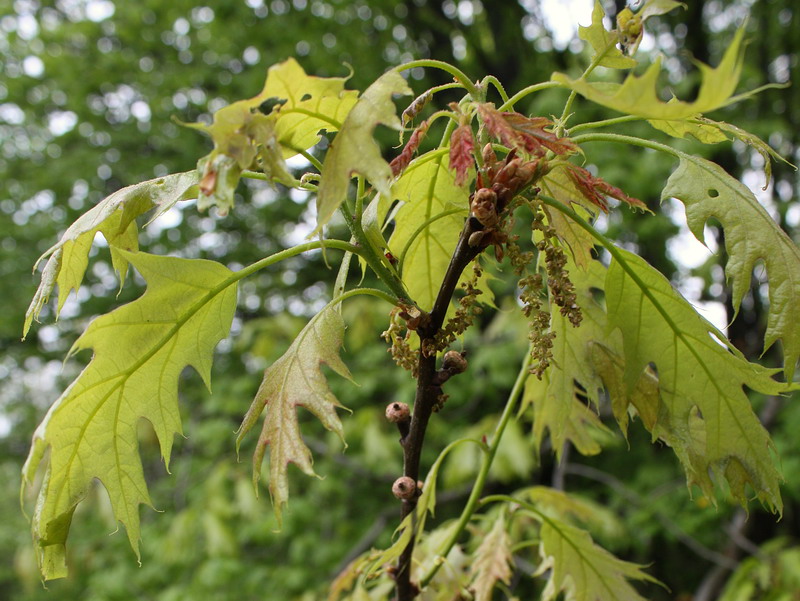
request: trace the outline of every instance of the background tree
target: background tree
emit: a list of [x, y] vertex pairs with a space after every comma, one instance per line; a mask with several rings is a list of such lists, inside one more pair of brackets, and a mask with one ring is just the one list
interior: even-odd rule
[[[169, 123], [172, 114], [187, 122], [200, 119], [230, 100], [249, 96], [261, 86], [265, 67], [295, 53], [309, 73], [344, 75], [343, 60], [357, 66], [353, 86], [359, 88], [389, 65], [418, 56], [452, 59], [470, 75], [495, 74], [511, 89], [571, 68], [579, 58], [574, 45], [563, 46], [550, 33], [543, 9], [535, 4], [491, 11], [477, 3], [236, 3], [214, 8], [179, 2], [130, 5], [95, 2], [56, 5], [16, 2], [2, 10], [4, 80], [1, 91], [3, 211], [1, 272], [6, 282], [31, 282], [8, 288], [7, 310], [0, 320], [4, 352], [2, 400], [10, 431], [3, 440], [5, 473], [13, 479], [39, 414], [78, 367], [68, 364], [62, 376], [57, 362], [71, 342], [61, 332], [79, 328], [106, 304], [95, 299], [101, 290], [110, 299], [117, 292], [108, 264], [99, 261], [88, 276], [94, 295], [67, 306], [58, 329], [47, 325], [37, 332], [41, 348], [18, 343], [20, 320], [34, 287], [27, 268], [54, 241], [53, 221], [65, 225], [117, 187], [162, 174], [191, 168], [202, 144], [194, 133]], [[366, 543], [386, 544], [369, 525], [394, 522], [394, 514], [383, 514], [384, 503], [368, 494], [378, 482], [391, 482], [394, 434], [381, 423], [379, 412], [387, 372], [383, 348], [356, 331], [348, 335], [348, 361], [363, 387], [356, 395], [348, 388], [348, 404], [360, 417], [349, 426], [350, 451], [343, 458], [321, 430], [316, 441], [319, 473], [351, 473], [346, 491], [339, 476], [320, 483], [296, 482], [314, 498], [295, 498], [281, 535], [273, 535], [268, 508], [249, 497], [246, 475], [225, 457], [244, 399], [250, 399], [257, 378], [240, 378], [242, 365], [253, 374], [283, 351], [304, 321], [274, 317], [287, 307], [299, 317], [319, 306], [330, 276], [318, 259], [299, 259], [247, 285], [240, 299], [243, 335], [225, 346], [211, 400], [184, 388], [184, 411], [193, 437], [181, 446], [170, 481], [153, 493], [158, 505], [177, 517], [171, 532], [163, 534], [163, 523], [147, 524], [144, 568], [109, 559], [125, 555], [123, 537], [111, 538], [121, 549], [108, 551], [108, 541], [88, 531], [74, 554], [81, 559], [71, 581], [50, 585], [67, 598], [88, 590], [107, 598], [129, 598], [131, 591], [161, 599], [192, 592], [202, 599], [224, 594], [235, 581], [244, 594], [258, 595], [265, 583], [284, 597], [302, 594], [309, 582], [323, 584], [341, 560]], [[696, 591], [708, 574], [725, 576], [742, 552], [744, 529], [727, 533], [721, 522], [737, 527], [741, 517], [732, 509], [703, 512], [688, 511], [682, 476], [657, 448], [648, 449], [653, 461], [633, 463], [624, 445], [593, 460], [568, 460], [555, 467], [545, 453], [538, 468], [511, 461], [531, 445], [521, 433], [505, 466], [492, 480], [500, 491], [516, 482], [549, 481], [590, 492], [620, 513], [632, 547], [622, 549], [633, 559], [653, 558], [656, 575], [677, 593]], [[261, 192], [241, 209], [250, 213], [245, 231], [209, 217], [176, 213], [174, 227], [148, 230], [150, 248], [164, 253], [179, 247], [194, 257], [226, 255], [232, 263], [244, 264], [281, 247], [294, 233], [273, 229], [291, 211], [303, 216], [303, 197], [289, 205]], [[699, 59], [714, 64], [747, 3], [695, 2], [687, 13], [662, 19], [655, 45], [669, 57], [679, 95], [695, 83], [680, 76], [689, 71], [686, 47]], [[681, 215], [644, 220], [616, 214], [608, 232], [630, 243], [659, 268], [676, 271], [675, 280], [697, 299], [729, 304], [715, 260], [691, 270], [678, 261]], [[796, 11], [787, 3], [754, 3], [748, 27], [754, 32], [742, 86], [748, 89], [769, 81], [785, 82], [796, 65]], [[796, 156], [797, 91], [775, 89], [723, 111], [720, 119], [736, 123], [743, 120], [787, 157]], [[506, 341], [469, 360], [484, 369], [485, 379], [459, 393], [474, 400], [502, 398], [513, 379], [508, 359], [523, 341]], [[17, 549], [16, 574], [2, 575], [13, 599], [42, 597], [29, 552], [23, 519], [0, 534], [8, 549]], [[659, 198], [658, 178], [640, 155], [621, 168], [611, 150], [597, 166], [606, 178], [646, 201]], [[750, 357], [757, 357], [763, 332], [763, 282], [756, 282], [730, 334]], [[797, 188], [796, 173], [777, 164], [775, 184], [762, 196], [788, 230], [796, 227], [800, 214], [791, 201]], [[721, 146], [713, 158], [753, 183], [759, 158], [747, 148]], [[753, 514], [754, 543], [797, 531], [795, 513], [789, 503], [781, 525]], [[779, 447], [789, 447], [795, 418], [791, 407], [776, 408], [773, 401], [765, 407]], [[783, 468], [789, 480], [787, 501], [795, 500], [792, 454], [783, 452]], [[447, 427], [467, 430], [478, 411], [473, 406]], [[108, 513], [94, 512], [94, 529], [111, 530]], [[149, 454], [153, 474], [162, 471], [151, 440]], [[709, 563], [685, 561], [687, 546]], [[15, 515], [16, 499], [5, 498], [6, 515]], [[366, 501], [356, 509], [343, 500], [352, 495]], [[317, 506], [336, 508], [320, 522]], [[395, 388], [402, 397], [410, 384], [397, 380]], [[285, 567], [264, 556], [288, 556]], [[168, 568], [146, 557], [166, 557]], [[136, 290], [126, 289], [121, 300], [135, 297]], [[545, 101], [535, 112], [549, 114]], [[466, 475], [449, 475], [455, 485]], [[707, 578], [709, 591], [720, 585]], [[625, 489], [615, 478], [625, 474]]]

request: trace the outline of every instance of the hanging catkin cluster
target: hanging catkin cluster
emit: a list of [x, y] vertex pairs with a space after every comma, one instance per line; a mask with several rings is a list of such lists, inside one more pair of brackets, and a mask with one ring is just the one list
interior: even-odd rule
[[412, 376], [416, 378], [417, 372], [417, 358], [409, 343], [411, 333], [407, 328], [406, 322], [400, 314], [404, 311], [402, 307], [395, 307], [390, 314], [390, 320], [388, 328], [381, 335], [384, 340], [391, 345], [388, 350], [397, 365], [411, 372]]
[[432, 345], [424, 349], [425, 355], [430, 356], [446, 348], [451, 344], [473, 324], [476, 316], [480, 314], [482, 310], [477, 301], [477, 297], [483, 292], [477, 286], [483, 271], [481, 266], [477, 260], [472, 265], [472, 274], [470, 279], [462, 282], [461, 287], [464, 291], [464, 295], [459, 300], [459, 305], [454, 314], [437, 334]]

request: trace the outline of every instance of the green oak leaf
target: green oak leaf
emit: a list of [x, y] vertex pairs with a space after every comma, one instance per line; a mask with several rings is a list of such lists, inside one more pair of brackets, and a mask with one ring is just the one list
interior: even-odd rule
[[403, 129], [391, 97], [396, 94], [407, 95], [412, 93], [404, 78], [395, 71], [389, 71], [369, 86], [348, 114], [325, 159], [322, 170], [317, 199], [317, 226], [309, 237], [317, 235], [346, 198], [350, 178], [356, 173], [364, 176], [380, 194], [388, 197], [393, 176], [391, 167], [383, 158], [379, 147], [372, 135], [376, 126], [381, 124], [396, 130]]
[[469, 199], [469, 186], [456, 186], [454, 172], [450, 171], [447, 152], [440, 150], [426, 153], [411, 163], [392, 188], [392, 196], [404, 203], [397, 212], [395, 228], [388, 242], [389, 248], [395, 257], [402, 260], [402, 279], [412, 299], [424, 310], [430, 310], [433, 306], [441, 283], [468, 213]]
[[680, 165], [670, 177], [662, 193], [662, 200], [673, 196], [685, 204], [689, 229], [702, 242], [705, 222], [712, 217], [718, 219], [724, 229], [726, 250], [729, 257], [726, 266], [726, 276], [732, 283], [732, 304], [737, 310], [750, 286], [752, 270], [758, 261], [763, 261], [769, 280], [769, 294], [770, 304], [764, 346], [765, 351], [780, 338], [783, 344], [784, 370], [787, 381], [792, 379], [800, 352], [800, 250], [787, 235], [772, 219], [749, 189], [713, 162], [681, 153]]
[[23, 329], [23, 337], [27, 334], [33, 321], [38, 319], [41, 310], [48, 301], [53, 288], [58, 285], [59, 291], [56, 315], [60, 312], [71, 291], [79, 289], [88, 264], [88, 255], [97, 232], [102, 233], [110, 248], [113, 266], [123, 284], [127, 270], [128, 262], [122, 250], [137, 251], [139, 246], [135, 218], [155, 208], [155, 213], [151, 220], [163, 214], [179, 201], [197, 197], [198, 176], [196, 170], [164, 176], [120, 189], [104, 199], [76, 220], [65, 232], [57, 243], [43, 253], [34, 267], [48, 257], [40, 284], [26, 313]]
[[266, 412], [253, 459], [253, 482], [257, 486], [267, 446], [270, 450], [269, 465], [269, 489], [276, 517], [280, 525], [284, 505], [288, 503], [289, 492], [287, 469], [289, 463], [293, 463], [309, 476], [315, 476], [311, 453], [301, 436], [296, 409], [302, 407], [318, 418], [327, 429], [334, 432], [344, 441], [343, 428], [335, 409], [342, 407], [329, 388], [321, 367], [323, 363], [342, 377], [352, 380], [349, 370], [339, 356], [344, 334], [344, 322], [337, 308], [338, 301], [330, 303], [308, 323], [281, 357], [266, 369], [261, 385], [237, 432], [237, 450], [244, 437], [255, 425], [262, 413]]
[[660, 392], [656, 436], [663, 430], [667, 434], [661, 437], [669, 443], [683, 464], [690, 485], [697, 484], [708, 498], [714, 500], [712, 475], [728, 481], [734, 499], [744, 504], [750, 497], [744, 486], [749, 483], [760, 500], [778, 513], [782, 508], [779, 485], [781, 479], [770, 451], [774, 448], [768, 434], [754, 413], [743, 386], [765, 394], [778, 394], [787, 390], [787, 386], [771, 378], [778, 371], [750, 363], [731, 345], [720, 331], [700, 316], [687, 301], [674, 290], [664, 276], [639, 257], [619, 248], [618, 254], [609, 267], [605, 285], [609, 324], [622, 332], [624, 346], [625, 374], [628, 390], [633, 390], [650, 366], [657, 373]]
[[500, 512], [495, 520], [489, 532], [485, 534], [474, 553], [470, 569], [472, 578], [470, 589], [474, 595], [474, 601], [491, 601], [494, 588], [498, 582], [509, 584], [512, 574], [513, 559], [511, 538], [506, 530], [507, 526], [505, 512]]
[[599, 55], [603, 56], [597, 64], [604, 67], [619, 69], [627, 69], [636, 66], [637, 61], [629, 56], [625, 56], [616, 45], [619, 41], [619, 36], [617, 32], [608, 31], [603, 24], [605, 13], [599, 0], [596, 0], [592, 14], [592, 25], [579, 27], [579, 37], [591, 45], [594, 52], [592, 56], [593, 62]]
[[541, 597], [542, 601], [553, 601], [563, 592], [565, 598], [574, 601], [645, 601], [630, 584], [629, 580], [658, 581], [641, 570], [641, 566], [621, 560], [596, 544], [586, 531], [561, 521], [543, 516], [540, 532], [540, 553], [542, 560], [536, 575], [548, 573], [549, 577]]
[[72, 348], [70, 355], [91, 347], [95, 354], [87, 367], [52, 406], [34, 434], [32, 446], [23, 470], [23, 486], [33, 484], [39, 466], [46, 467], [31, 525], [40, 567], [44, 579], [65, 577], [65, 544], [76, 505], [85, 497], [94, 479], [99, 480], [108, 492], [114, 517], [125, 526], [132, 548], [138, 556], [140, 503], [151, 506], [138, 449], [138, 424], [143, 417], [151, 423], [158, 438], [163, 458], [168, 467], [174, 436], [182, 431], [177, 399], [178, 378], [187, 365], [194, 367], [209, 387], [213, 348], [228, 334], [236, 306], [236, 288], [232, 272], [219, 263], [120, 251], [148, 282], [147, 290], [140, 298], [94, 320]]
[[648, 121], [652, 126], [677, 138], [683, 138], [687, 135], [691, 135], [700, 142], [707, 144], [713, 144], [729, 140], [728, 135], [746, 144], [758, 152], [764, 160], [764, 170], [766, 181], [763, 189], [767, 189], [772, 173], [772, 160], [780, 161], [796, 170], [796, 167], [757, 136], [734, 125], [724, 122], [716, 121], [703, 117], [684, 121], [658, 121], [654, 120]]
[[648, 68], [642, 76], [629, 75], [622, 84], [603, 82], [592, 83], [582, 79], [574, 80], [562, 73], [553, 73], [551, 79], [580, 94], [589, 100], [620, 112], [648, 119], [663, 120], [680, 120], [695, 117], [699, 114], [708, 112], [728, 104], [738, 84], [741, 72], [744, 48], [743, 42], [744, 28], [739, 28], [718, 66], [714, 68], [702, 63], [697, 63], [702, 75], [702, 79], [697, 98], [692, 102], [679, 101], [664, 102], [658, 97], [656, 86], [661, 69], [660, 57]]
[[349, 77], [335, 77], [325, 78], [307, 75], [295, 59], [291, 58], [269, 68], [263, 94], [269, 98], [278, 98], [284, 101], [279, 108], [275, 128], [278, 141], [283, 148], [283, 158], [288, 158], [317, 144], [321, 137], [319, 131], [335, 132], [340, 128], [347, 115], [356, 103], [359, 93], [355, 90], [345, 90], [344, 85]]

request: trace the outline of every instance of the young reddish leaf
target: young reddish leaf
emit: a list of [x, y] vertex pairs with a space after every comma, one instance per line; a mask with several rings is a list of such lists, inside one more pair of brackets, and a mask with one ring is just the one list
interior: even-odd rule
[[578, 147], [569, 138], [560, 138], [553, 133], [543, 128], [553, 126], [553, 122], [547, 118], [539, 117], [526, 117], [518, 113], [503, 113], [503, 118], [524, 141], [525, 149], [532, 154], [544, 154], [543, 147], [559, 155], [568, 154], [578, 151]]
[[463, 124], [456, 129], [453, 133], [450, 140], [449, 167], [456, 171], [455, 184], [461, 187], [466, 181], [469, 169], [474, 165], [473, 151], [474, 149], [474, 140], [471, 127], [467, 124]]
[[280, 525], [283, 506], [287, 504], [289, 495], [287, 469], [289, 463], [295, 463], [306, 475], [314, 476], [311, 453], [301, 436], [296, 409], [301, 406], [317, 417], [327, 429], [336, 433], [343, 441], [343, 428], [335, 410], [341, 405], [329, 389], [321, 367], [324, 363], [343, 378], [351, 379], [350, 372], [339, 356], [344, 332], [344, 323], [335, 303], [331, 303], [313, 318], [300, 333], [286, 352], [266, 370], [260, 387], [238, 430], [236, 444], [238, 448], [243, 438], [258, 420], [263, 411], [267, 411], [253, 458], [253, 480], [255, 485], [260, 478], [261, 465], [268, 445], [270, 449], [270, 471], [269, 488], [277, 520]]
[[554, 125], [549, 119], [541, 117], [526, 117], [518, 113], [504, 112], [498, 111], [492, 103], [479, 104], [478, 110], [488, 132], [507, 146], [519, 149], [538, 156], [545, 154], [546, 150], [550, 150], [557, 154], [568, 154], [577, 150], [577, 146], [567, 138], [561, 138], [543, 128]]
[[426, 119], [414, 130], [403, 150], [397, 157], [390, 162], [390, 166], [395, 177], [399, 176], [405, 169], [411, 161], [419, 146], [426, 134], [430, 124]]
[[567, 172], [579, 191], [591, 202], [602, 209], [604, 212], [608, 212], [608, 205], [605, 197], [609, 196], [626, 203], [635, 208], [645, 210], [649, 210], [643, 202], [626, 194], [618, 188], [599, 178], [592, 175], [588, 170], [573, 164], [567, 164], [568, 169]]

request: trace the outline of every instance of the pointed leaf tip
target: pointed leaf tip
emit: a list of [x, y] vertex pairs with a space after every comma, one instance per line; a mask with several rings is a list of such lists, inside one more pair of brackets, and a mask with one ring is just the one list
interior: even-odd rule
[[264, 421], [253, 456], [253, 481], [256, 486], [260, 478], [261, 465], [269, 447], [269, 489], [276, 518], [280, 524], [284, 505], [288, 504], [289, 488], [287, 468], [289, 463], [293, 463], [307, 475], [316, 477], [311, 452], [302, 438], [297, 417], [297, 407], [303, 407], [317, 417], [327, 429], [334, 432], [343, 440], [344, 434], [336, 409], [342, 407], [329, 388], [320, 366], [326, 365], [342, 377], [352, 380], [349, 370], [339, 356], [344, 334], [344, 322], [336, 307], [338, 300], [330, 303], [307, 324], [284, 354], [266, 369], [262, 382], [237, 434], [237, 448], [242, 439], [253, 427], [264, 412]]

